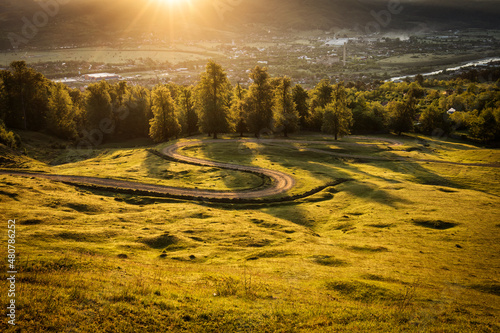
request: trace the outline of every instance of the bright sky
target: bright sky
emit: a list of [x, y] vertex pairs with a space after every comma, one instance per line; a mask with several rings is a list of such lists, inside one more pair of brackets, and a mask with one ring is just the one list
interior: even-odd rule
[[192, 1], [193, 0], [151, 0], [157, 2], [161, 4], [165, 4], [173, 6], [176, 5], [181, 5], [186, 4], [190, 5]]

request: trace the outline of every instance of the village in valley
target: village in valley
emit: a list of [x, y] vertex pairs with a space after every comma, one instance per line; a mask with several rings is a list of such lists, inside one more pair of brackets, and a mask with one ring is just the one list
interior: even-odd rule
[[[73, 87], [82, 87], [99, 79], [118, 80], [152, 86], [158, 83], [172, 82], [187, 85], [195, 83], [207, 60], [215, 59], [227, 69], [229, 79], [234, 83], [249, 84], [249, 70], [257, 65], [268, 67], [272, 76], [289, 75], [295, 82], [310, 88], [324, 77], [334, 81], [370, 82], [374, 80], [384, 81], [399, 77], [443, 71], [431, 78], [446, 79], [475, 67], [480, 69], [499, 65], [500, 31], [473, 29], [432, 32], [422, 27], [422, 31], [380, 33], [369, 35], [360, 35], [356, 30], [336, 29], [329, 31], [314, 30], [294, 33], [283, 33], [276, 30], [261, 34], [255, 33], [241, 38], [192, 41], [182, 39], [170, 41], [154, 33], [142, 35], [138, 38], [121, 38], [115, 42], [95, 45], [80, 45], [64, 46], [46, 50], [34, 47], [27, 50], [11, 50], [0, 53], [0, 67], [6, 67], [13, 58], [23, 59], [48, 77]], [[448, 67], [457, 69], [448, 72]], [[464, 64], [470, 66], [457, 68]]]

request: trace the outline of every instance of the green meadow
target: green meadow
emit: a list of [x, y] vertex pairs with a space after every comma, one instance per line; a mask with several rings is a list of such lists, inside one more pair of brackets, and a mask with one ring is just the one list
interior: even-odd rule
[[[184, 148], [179, 153], [211, 160], [269, 168], [294, 175], [297, 185], [289, 194], [299, 194], [338, 179], [349, 180], [294, 202], [257, 204], [225, 204], [128, 195], [80, 187], [42, 179], [0, 175], [1, 254], [7, 259], [7, 220], [16, 219], [16, 324], [13, 328], [3, 319], [0, 328], [3, 332], [494, 332], [500, 331], [500, 173], [498, 167], [422, 162], [416, 159], [485, 164], [499, 164], [500, 151], [458, 141], [419, 136], [347, 137], [337, 142], [328, 137], [300, 135], [292, 137], [305, 143], [233, 142], [208, 143]], [[28, 156], [1, 148], [1, 168], [130, 180], [143, 183], [214, 190], [241, 190], [262, 187], [262, 178], [252, 174], [169, 161], [147, 152], [151, 148], [159, 150], [174, 142], [153, 146], [138, 142], [122, 149], [108, 144], [84, 156], [65, 147], [63, 142], [34, 133], [22, 133]], [[363, 158], [322, 154], [318, 151], [367, 156]], [[8, 283], [0, 283], [0, 294], [6, 299]], [[402, 145], [392, 145], [383, 139], [400, 140]], [[307, 144], [308, 139], [325, 143]], [[370, 160], [374, 156], [388, 160]]]

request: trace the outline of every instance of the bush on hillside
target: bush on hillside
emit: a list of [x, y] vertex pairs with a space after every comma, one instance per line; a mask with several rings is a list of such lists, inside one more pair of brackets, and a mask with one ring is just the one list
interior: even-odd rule
[[11, 148], [19, 148], [21, 144], [21, 140], [19, 136], [13, 132], [8, 130], [5, 126], [4, 122], [0, 119], [0, 143], [1, 143]]

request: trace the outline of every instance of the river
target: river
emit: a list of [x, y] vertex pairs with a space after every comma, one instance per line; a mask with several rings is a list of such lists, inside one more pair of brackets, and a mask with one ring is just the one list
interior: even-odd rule
[[[452, 67], [427, 73], [420, 74], [423, 76], [431, 76], [441, 74], [445, 71], [451, 71], [451, 72], [459, 70], [463, 68], [471, 67], [479, 65], [485, 65], [494, 62], [499, 62], [500, 58], [498, 57], [494, 57], [492, 58], [488, 58], [467, 63], [463, 65], [456, 67]], [[386, 81], [393, 81], [391, 82], [403, 80], [407, 78], [412, 78], [419, 74], [412, 74], [414, 75], [410, 75], [395, 77], [388, 80]]]

